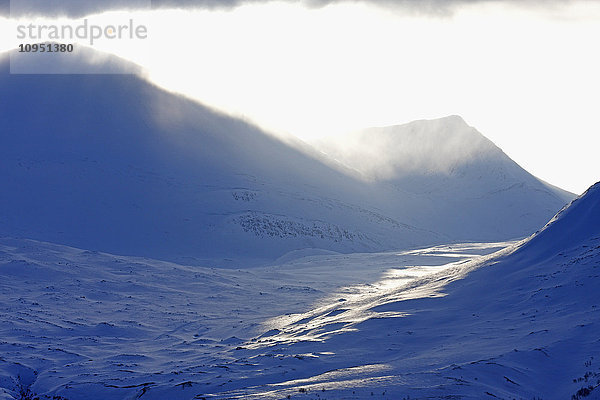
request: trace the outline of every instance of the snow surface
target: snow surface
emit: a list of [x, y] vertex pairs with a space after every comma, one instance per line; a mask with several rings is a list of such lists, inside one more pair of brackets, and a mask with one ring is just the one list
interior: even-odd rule
[[[280, 399], [447, 398], [560, 399], [600, 398], [600, 348], [598, 302], [600, 251], [600, 184], [557, 214], [541, 231], [520, 242], [506, 242], [511, 238], [524, 237], [542, 226], [573, 196], [536, 179], [510, 160], [500, 149], [456, 116], [369, 131], [368, 140], [381, 155], [381, 163], [358, 165], [343, 157], [329, 158], [306, 145], [276, 138], [245, 122], [158, 89], [136, 76], [0, 75], [0, 387], [0, 399]], [[7, 69], [6, 57], [0, 60], [0, 69]]]
[[[269, 337], [269, 342], [252, 346], [245, 356], [251, 359], [258, 353], [279, 355], [278, 368], [294, 372], [287, 378], [220, 395], [235, 398], [283, 398], [289, 395], [294, 398], [366, 398], [374, 394], [381, 398], [441, 398], [563, 399], [600, 398], [600, 335], [599, 291], [600, 285], [600, 182], [562, 211], [543, 229], [530, 238], [491, 255], [448, 265], [439, 272], [408, 282], [390, 282], [391, 273], [378, 282], [379, 290], [358, 293], [341, 304], [332, 301], [297, 317], [279, 320], [278, 333]], [[308, 354], [306, 367], [288, 356]]]
[[[279, 357], [260, 351], [249, 360], [242, 354], [276, 336], [281, 325], [308, 318], [333, 319], [336, 314], [329, 303], [351, 306], [357, 297], [373, 295], [385, 289], [389, 283], [407, 282], [447, 267], [447, 263], [466, 259], [501, 248], [506, 244], [467, 244], [389, 253], [338, 255], [334, 254], [305, 256], [281, 265], [240, 270], [193, 267], [140, 258], [117, 256], [28, 240], [4, 238], [0, 242], [0, 339], [1, 368], [0, 387], [13, 397], [23, 386], [38, 395], [59, 396], [69, 399], [135, 398], [143, 393], [145, 398], [192, 398], [198, 394], [217, 393], [286, 377], [291, 371], [276, 367]], [[262, 370], [261, 363], [269, 370], [268, 377], [250, 377]], [[316, 305], [317, 311], [305, 312]]]
[[[39, 240], [116, 254], [142, 256], [196, 265], [242, 266], [265, 264], [291, 251], [309, 248], [345, 253], [380, 251], [461, 241], [501, 241], [530, 235], [571, 199], [570, 195], [540, 183], [457, 117], [415, 123], [424, 138], [444, 132], [442, 143], [453, 148], [466, 141], [487, 143], [488, 151], [478, 153], [477, 163], [470, 162], [474, 151], [456, 153], [462, 162], [459, 177], [435, 174], [423, 167], [402, 182], [365, 181], [362, 176], [303, 143], [278, 139], [241, 120], [222, 115], [188, 99], [165, 92], [135, 75], [0, 75], [0, 173], [2, 188], [0, 199], [0, 235]], [[426, 152], [423, 158], [435, 163], [447, 157], [447, 152]], [[7, 57], [0, 59], [0, 70], [8, 68]]]
[[0, 242], [0, 355], [0, 386], [6, 399], [19, 398], [19, 392], [55, 399], [192, 399], [196, 398], [241, 399], [351, 399], [374, 398], [555, 399], [598, 398], [600, 348], [598, 300], [600, 256], [600, 183], [559, 213], [544, 229], [522, 242], [487, 244], [457, 244], [387, 253], [306, 255], [284, 264], [245, 270], [200, 268], [141, 258], [117, 256], [28, 240], [4, 238]]

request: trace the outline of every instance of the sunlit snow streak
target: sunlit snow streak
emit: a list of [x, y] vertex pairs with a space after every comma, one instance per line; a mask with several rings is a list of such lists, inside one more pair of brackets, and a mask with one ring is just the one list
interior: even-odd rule
[[[263, 324], [265, 328], [270, 334], [249, 344], [249, 348], [258, 348], [279, 343], [322, 341], [336, 334], [354, 331], [357, 324], [375, 318], [400, 318], [411, 314], [397, 311], [374, 311], [375, 307], [398, 301], [438, 297], [444, 296], [443, 286], [461, 277], [488, 258], [475, 253], [488, 252], [492, 249], [504, 248], [509, 249], [514, 242], [490, 244], [471, 244], [451, 246], [437, 246], [432, 248], [411, 250], [397, 253], [385, 253], [385, 269], [378, 273], [380, 278], [374, 282], [343, 287], [328, 297], [319, 301], [315, 308], [304, 313], [280, 316], [269, 320]], [[346, 264], [344, 268], [360, 268], [361, 263], [372, 263], [373, 255], [354, 256], [350, 267]], [[429, 261], [426, 265], [414, 265], [410, 264], [414, 257]]]

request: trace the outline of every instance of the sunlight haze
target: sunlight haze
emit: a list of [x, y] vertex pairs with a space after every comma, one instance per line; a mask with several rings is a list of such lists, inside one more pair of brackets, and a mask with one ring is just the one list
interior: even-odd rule
[[[307, 8], [297, 4], [270, 2], [242, 6], [225, 10], [168, 10], [140, 11], [132, 15], [148, 24], [147, 49], [131, 42], [105, 40], [94, 47], [132, 61], [144, 67], [150, 80], [160, 86], [255, 123], [269, 131], [294, 135], [312, 144], [324, 137], [336, 136], [342, 141], [344, 133], [368, 127], [401, 124], [416, 120], [458, 115], [490, 139], [523, 167], [540, 178], [578, 194], [599, 179], [600, 163], [596, 154], [600, 124], [597, 117], [597, 95], [600, 91], [598, 40], [600, 36], [600, 9], [596, 3], [582, 3], [544, 8], [528, 8], [485, 4], [460, 6], [453, 15], [431, 16], [357, 3], [338, 3], [318, 8]], [[100, 21], [114, 19], [118, 12], [109, 12], [93, 17]]]

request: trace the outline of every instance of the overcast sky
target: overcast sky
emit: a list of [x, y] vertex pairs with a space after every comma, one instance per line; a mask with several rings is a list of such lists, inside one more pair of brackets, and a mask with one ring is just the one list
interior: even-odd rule
[[[164, 87], [252, 121], [272, 131], [291, 133], [309, 141], [369, 126], [382, 126], [458, 114], [501, 147], [509, 156], [538, 177], [579, 194], [600, 178], [598, 96], [600, 89], [598, 39], [600, 35], [600, 1], [407, 1], [374, 0], [361, 2], [316, 0], [277, 2], [222, 0], [161, 0], [152, 2], [153, 11], [133, 13], [136, 21], [149, 25], [149, 48], [122, 41], [102, 42], [99, 47], [144, 66], [151, 80]], [[72, 1], [68, 8], [65, 1], [41, 0], [34, 4], [13, 0], [13, 8], [76, 16], [121, 7], [118, 1]], [[186, 11], [170, 10], [175, 6], [194, 6]], [[143, 8], [149, 2], [139, 1], [136, 7]]]
[[[9, 10], [9, 5], [14, 17], [24, 14], [36, 14], [48, 16], [66, 16], [78, 18], [83, 16], [111, 10], [148, 8], [159, 9], [183, 8], [190, 9], [230, 9], [244, 5], [274, 2], [270, 0], [11, 0], [0, 0], [0, 9]], [[419, 0], [282, 0], [291, 3], [316, 8], [336, 3], [360, 3], [378, 6], [387, 9], [407, 11], [419, 14], [440, 15], [450, 15], [462, 6], [480, 3], [498, 3], [516, 5], [520, 7], [537, 8], [551, 8], [575, 2], [572, 0]]]

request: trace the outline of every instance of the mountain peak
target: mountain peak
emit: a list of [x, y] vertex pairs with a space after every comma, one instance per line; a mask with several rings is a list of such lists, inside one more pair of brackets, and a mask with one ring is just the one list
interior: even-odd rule
[[470, 126], [457, 114], [437, 119], [419, 120], [405, 124], [382, 127], [369, 128], [346, 135], [342, 139], [323, 143], [324, 151], [341, 162], [376, 180], [387, 180], [417, 173], [438, 174], [446, 175], [464, 165], [475, 161], [488, 160], [509, 159], [498, 147], [474, 128]]
[[437, 123], [449, 126], [462, 127], [468, 128], [470, 127], [463, 118], [459, 115], [449, 115], [447, 116], [438, 118], [430, 119], [424, 119], [413, 121], [413, 123], [428, 123], [430, 124]]
[[[571, 246], [582, 243], [587, 240], [596, 236], [600, 236], [600, 181], [592, 186], [584, 193], [562, 209], [538, 232], [532, 236], [525, 246], [539, 248], [541, 254], [549, 255], [553, 254], [552, 250], [558, 248], [563, 248], [567, 249]], [[544, 253], [540, 249], [545, 249]]]
[[443, 120], [456, 121], [466, 125], [466, 123], [463, 118], [459, 115], [454, 114], [445, 117], [439, 118]]
[[127, 74], [144, 76], [145, 72], [141, 66], [112, 54], [85, 47], [78, 47], [77, 51], [73, 53], [50, 52], [52, 53], [21, 53], [15, 49], [0, 54], [0, 73], [23, 74], [42, 74], [46, 75], [59, 74], [114, 74], [118, 75]]

